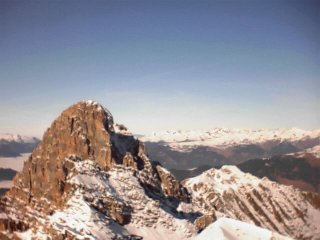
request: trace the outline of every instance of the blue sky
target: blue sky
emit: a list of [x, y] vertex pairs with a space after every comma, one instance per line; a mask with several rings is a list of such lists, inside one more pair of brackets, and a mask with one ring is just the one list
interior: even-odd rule
[[205, 129], [215, 127], [236, 127], [257, 128], [294, 127], [313, 129], [320, 127], [320, 1], [259, 1], [240, 0], [214, 1], [10, 1], [1, 0], [0, 8], [0, 132], [11, 132], [41, 136], [43, 132], [60, 113], [65, 108], [81, 99], [95, 99], [107, 107], [113, 114], [116, 122], [125, 123], [135, 134], [170, 129]]

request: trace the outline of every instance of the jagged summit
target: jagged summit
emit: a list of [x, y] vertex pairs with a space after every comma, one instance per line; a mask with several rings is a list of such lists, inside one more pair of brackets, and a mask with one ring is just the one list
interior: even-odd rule
[[[157, 215], [161, 214], [166, 218], [174, 218], [174, 226], [179, 226], [181, 220], [187, 230], [180, 234], [183, 239], [195, 233], [194, 227], [186, 220], [186, 216], [178, 216], [175, 209], [180, 201], [188, 201], [188, 195], [178, 181], [165, 169], [156, 163], [151, 163], [146, 153], [144, 145], [131, 134], [124, 125], [114, 123], [113, 117], [109, 111], [96, 102], [90, 101], [81, 101], [67, 108], [61, 114], [46, 131], [41, 142], [33, 151], [30, 157], [24, 164], [23, 170], [15, 177], [13, 186], [1, 201], [0, 208], [0, 236], [3, 229], [12, 237], [17, 237], [20, 232], [32, 231], [41, 229], [45, 236], [63, 237], [61, 239], [77, 239], [81, 236], [86, 236], [91, 239], [113, 239], [119, 236], [130, 238], [130, 232], [135, 232], [137, 225], [130, 225], [130, 231], [126, 230], [122, 225], [137, 222], [150, 222], [147, 227], [152, 229]], [[81, 207], [87, 210], [83, 212], [85, 216], [82, 230], [75, 233], [70, 230], [70, 223], [67, 219], [61, 220], [63, 215], [69, 219], [71, 212]], [[146, 216], [151, 215], [146, 212], [152, 206], [158, 206], [157, 210], [151, 210], [155, 214], [152, 221], [134, 213], [140, 211]], [[105, 231], [102, 235], [97, 233], [86, 224], [98, 222]], [[164, 232], [174, 234], [171, 224]], [[95, 214], [100, 214], [104, 219], [92, 217]], [[90, 233], [80, 233], [88, 228]], [[148, 202], [148, 208], [140, 207]], [[43, 237], [32, 234], [35, 239]], [[135, 208], [139, 207], [139, 211]], [[172, 222], [168, 220], [164, 222]]]
[[[114, 123], [111, 113], [95, 101], [90, 100], [86, 101], [81, 101], [67, 108], [61, 114], [46, 131], [41, 142], [33, 151], [29, 159], [25, 164], [23, 170], [14, 181], [14, 186], [10, 193], [12, 195], [19, 195], [22, 199], [30, 201], [35, 198], [39, 200], [43, 197], [51, 201], [61, 202], [67, 186], [66, 181], [66, 176], [71, 170], [72, 166], [66, 159], [71, 157], [83, 160], [89, 159], [95, 162], [101, 169], [108, 170], [112, 168], [115, 164], [124, 164], [130, 166], [134, 169], [142, 169], [147, 160], [143, 155], [143, 147], [140, 142], [134, 139], [133, 136], [125, 135], [114, 131]], [[21, 191], [21, 189], [28, 189], [28, 191]]]

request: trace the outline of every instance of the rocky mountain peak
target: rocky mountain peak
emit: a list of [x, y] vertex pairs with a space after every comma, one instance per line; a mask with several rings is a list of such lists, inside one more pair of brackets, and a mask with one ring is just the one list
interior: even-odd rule
[[[30, 216], [36, 214], [46, 219], [57, 211], [75, 203], [75, 199], [84, 199], [81, 203], [103, 214], [116, 223], [121, 225], [130, 223], [133, 206], [128, 204], [128, 197], [124, 198], [122, 192], [114, 198], [114, 189], [122, 185], [125, 178], [133, 182], [125, 184], [144, 192], [149, 199], [156, 204], [164, 204], [170, 209], [174, 209], [177, 205], [176, 201], [188, 201], [188, 195], [174, 177], [157, 163], [153, 163], [149, 160], [144, 145], [132, 135], [124, 125], [114, 123], [111, 113], [95, 101], [81, 101], [64, 110], [46, 131], [41, 142], [33, 151], [29, 158], [24, 164], [23, 170], [15, 177], [13, 186], [2, 200], [0, 206], [1, 212], [6, 214], [0, 216], [0, 228], [9, 231], [24, 231], [30, 228], [38, 228], [41, 223]], [[84, 176], [88, 180], [94, 177], [94, 184], [87, 185], [87, 181], [82, 181]], [[105, 186], [110, 185], [109, 192], [101, 186], [95, 186], [99, 182]], [[117, 181], [109, 179], [113, 172]], [[44, 230], [52, 232], [52, 228]]]
[[68, 186], [66, 183], [67, 176], [73, 168], [72, 162], [66, 160], [72, 158], [82, 160], [93, 160], [97, 166], [104, 170], [109, 170], [116, 164], [123, 164], [130, 167], [133, 170], [142, 170], [145, 166], [149, 166], [149, 170], [153, 176], [151, 164], [146, 156], [143, 145], [130, 134], [124, 134], [120, 131], [115, 131], [114, 126], [113, 118], [110, 112], [96, 102], [88, 100], [76, 103], [65, 110], [61, 114], [46, 131], [40, 144], [34, 150], [29, 158], [25, 163], [22, 171], [14, 180], [14, 186], [9, 194], [30, 203], [36, 198], [39, 204], [42, 198], [54, 202], [58, 207], [63, 202], [67, 192]]

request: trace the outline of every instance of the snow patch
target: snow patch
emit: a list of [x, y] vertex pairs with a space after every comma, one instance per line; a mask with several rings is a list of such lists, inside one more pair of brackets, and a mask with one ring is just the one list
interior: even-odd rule
[[10, 142], [28, 143], [35, 143], [39, 140], [37, 138], [30, 136], [26, 136], [18, 134], [5, 133], [1, 133], [3, 134], [0, 134], [0, 141], [2, 140]]

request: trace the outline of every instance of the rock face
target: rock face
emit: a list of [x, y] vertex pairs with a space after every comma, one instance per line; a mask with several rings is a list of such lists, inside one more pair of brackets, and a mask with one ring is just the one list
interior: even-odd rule
[[161, 166], [157, 164], [156, 169], [159, 175], [161, 183], [162, 183], [162, 188], [164, 192], [167, 196], [173, 197], [177, 197], [182, 200], [184, 201], [188, 201], [188, 195], [186, 189], [181, 187], [180, 182], [176, 180], [174, 176], [167, 170]]
[[22, 201], [30, 203], [35, 199], [39, 205], [43, 198], [59, 206], [64, 203], [64, 195], [70, 187], [66, 182], [66, 177], [73, 167], [72, 163], [65, 161], [66, 158], [72, 155], [80, 159], [92, 159], [102, 170], [109, 170], [116, 164], [123, 164], [130, 167], [134, 170], [142, 169], [146, 164], [150, 164], [148, 159], [144, 157], [145, 152], [139, 141], [135, 140], [132, 135], [125, 135], [115, 132], [112, 115], [100, 105], [95, 102], [87, 101], [76, 103], [67, 109], [55, 120], [51, 126], [45, 133], [42, 141], [34, 150], [21, 172], [14, 181], [14, 186], [8, 195], [13, 196], [18, 196]]
[[[112, 116], [97, 104], [89, 102], [81, 102], [68, 108], [53, 122], [51, 126], [45, 133], [42, 141], [34, 150], [27, 162], [26, 162], [22, 171], [14, 180], [14, 186], [8, 195], [13, 196], [18, 196], [22, 200], [29, 203], [35, 198], [38, 202], [43, 197], [58, 206], [62, 204], [64, 192], [69, 189], [65, 182], [67, 174], [73, 166], [65, 162], [65, 158], [70, 155], [74, 155], [82, 159], [93, 159], [102, 169], [110, 168], [115, 161], [112, 157], [111, 148], [111, 141], [109, 132], [113, 125]], [[27, 191], [21, 191], [21, 189], [27, 189]]]
[[[9, 232], [20, 231], [42, 226], [45, 232], [59, 236], [54, 227], [43, 227], [37, 218], [30, 216], [30, 208], [38, 214], [43, 221], [57, 210], [65, 208], [77, 192], [82, 188], [80, 196], [88, 206], [96, 211], [105, 215], [120, 226], [130, 223], [133, 206], [128, 205], [126, 201], [104, 192], [107, 190], [101, 190], [97, 196], [87, 194], [95, 190], [81, 183], [74, 184], [73, 178], [86, 174], [90, 177], [94, 172], [99, 175], [101, 170], [106, 172], [105, 179], [109, 178], [107, 172], [113, 169], [123, 168], [129, 170], [128, 174], [133, 174], [146, 194], [160, 201], [171, 202], [168, 206], [174, 210], [175, 202], [186, 198], [180, 184], [172, 175], [164, 176], [165, 169], [157, 165], [152, 165], [146, 153], [145, 148], [142, 143], [134, 138], [123, 125], [114, 124], [111, 113], [94, 101], [82, 101], [68, 108], [56, 119], [45, 133], [41, 142], [33, 151], [30, 157], [24, 164], [23, 170], [15, 177], [13, 186], [3, 199], [1, 204], [3, 215], [0, 221], [0, 228]], [[90, 160], [94, 166], [90, 174], [82, 168], [77, 167], [83, 160]]]
[[216, 217], [213, 211], [211, 214], [206, 214], [196, 219], [195, 224], [198, 230], [201, 231], [207, 227], [208, 226], [215, 221], [216, 221]]

